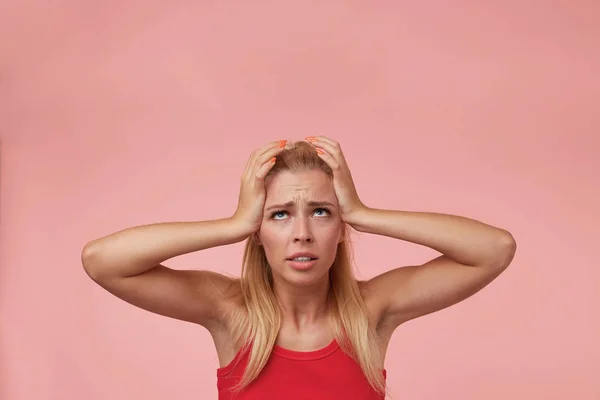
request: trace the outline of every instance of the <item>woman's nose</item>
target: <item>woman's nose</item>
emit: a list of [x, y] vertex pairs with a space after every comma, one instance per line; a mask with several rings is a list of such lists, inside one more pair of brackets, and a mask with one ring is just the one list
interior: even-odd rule
[[294, 241], [297, 242], [301, 241], [304, 242], [312, 242], [313, 239], [308, 222], [304, 218], [300, 218], [295, 221], [294, 232]]

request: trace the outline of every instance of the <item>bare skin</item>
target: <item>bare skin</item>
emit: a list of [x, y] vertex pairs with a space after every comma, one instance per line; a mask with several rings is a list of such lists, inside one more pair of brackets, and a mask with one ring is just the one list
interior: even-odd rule
[[[282, 143], [272, 142], [256, 150], [249, 159], [242, 180], [238, 208], [232, 217], [213, 221], [155, 224], [127, 229], [88, 243], [82, 253], [82, 263], [86, 272], [94, 281], [119, 298], [148, 311], [204, 326], [212, 334], [221, 367], [230, 363], [241, 346], [229, 338], [226, 311], [244, 306], [238, 281], [207, 270], [174, 270], [165, 266], [164, 261], [176, 256], [217, 246], [239, 242], [253, 234], [264, 248], [273, 271], [274, 289], [282, 307], [283, 323], [276, 344], [291, 350], [309, 351], [325, 347], [333, 338], [327, 322], [326, 301], [328, 270], [333, 260], [338, 241], [343, 240], [342, 229], [346, 223], [361, 232], [391, 237], [434, 248], [443, 255], [421, 265], [398, 267], [359, 284], [369, 314], [385, 349], [395, 329], [405, 322], [456, 304], [485, 287], [509, 266], [516, 250], [515, 241], [507, 231], [470, 219], [449, 215], [377, 209], [366, 206], [360, 201], [339, 144], [326, 137], [306, 138], [334, 172], [333, 180], [320, 171], [308, 171], [300, 173], [282, 173], [269, 180], [264, 179], [273, 164], [271, 160], [282, 150]], [[308, 270], [293, 269], [287, 258], [300, 251], [309, 251], [319, 258]]]

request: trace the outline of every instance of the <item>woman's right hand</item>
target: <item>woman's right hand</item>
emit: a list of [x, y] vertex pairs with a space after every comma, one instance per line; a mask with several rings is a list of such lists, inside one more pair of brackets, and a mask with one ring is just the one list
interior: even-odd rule
[[246, 168], [241, 180], [241, 186], [237, 209], [233, 215], [233, 219], [242, 225], [247, 227], [250, 235], [259, 230], [262, 221], [266, 195], [264, 179], [275, 163], [275, 157], [282, 152], [287, 141], [282, 139], [281, 141], [271, 142], [266, 145], [259, 148], [253, 152], [247, 163]]

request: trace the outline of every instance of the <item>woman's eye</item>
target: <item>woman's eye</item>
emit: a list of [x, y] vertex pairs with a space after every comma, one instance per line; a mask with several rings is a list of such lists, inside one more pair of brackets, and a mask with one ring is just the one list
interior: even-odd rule
[[283, 217], [285, 213], [286, 212], [281, 211], [277, 211], [272, 214], [272, 218], [274, 218]]
[[[276, 211], [271, 214], [271, 218], [276, 219], [281, 219], [285, 217], [286, 217], [287, 213], [286, 211]], [[314, 213], [318, 216], [325, 216], [329, 214], [330, 213], [328, 209], [323, 208], [319, 208], [314, 211]]]
[[330, 212], [328, 210], [323, 208], [320, 208], [314, 211], [317, 212], [315, 213], [320, 212], [324, 215]]

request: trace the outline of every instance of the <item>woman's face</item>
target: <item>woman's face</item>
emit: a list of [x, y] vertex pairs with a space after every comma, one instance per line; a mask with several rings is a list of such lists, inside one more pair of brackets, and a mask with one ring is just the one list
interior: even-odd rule
[[331, 178], [319, 169], [301, 172], [281, 172], [269, 178], [266, 182], [266, 198], [262, 224], [257, 236], [264, 249], [275, 279], [281, 278], [290, 283], [300, 285], [313, 283], [326, 276], [335, 258], [338, 244], [342, 238], [343, 226], [338, 209], [338, 204]]

